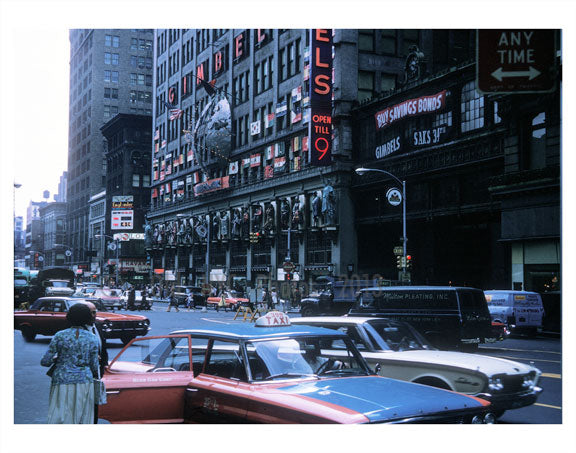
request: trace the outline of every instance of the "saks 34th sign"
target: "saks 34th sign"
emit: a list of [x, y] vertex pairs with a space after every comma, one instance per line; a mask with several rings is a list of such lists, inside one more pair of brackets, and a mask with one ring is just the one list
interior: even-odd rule
[[380, 111], [375, 114], [376, 127], [378, 131], [398, 121], [407, 117], [440, 111], [445, 108], [446, 102], [447, 89], [430, 96], [424, 96], [414, 99], [410, 99]]
[[332, 68], [332, 29], [310, 29], [311, 56], [310, 79], [310, 120], [309, 127], [310, 161], [311, 165], [323, 166], [332, 164], [332, 99], [333, 91]]

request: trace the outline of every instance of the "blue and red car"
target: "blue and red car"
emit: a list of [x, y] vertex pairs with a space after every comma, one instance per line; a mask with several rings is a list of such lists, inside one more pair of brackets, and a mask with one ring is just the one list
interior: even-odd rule
[[180, 330], [165, 336], [134, 339], [109, 365], [103, 377], [107, 390], [107, 404], [100, 406], [100, 417], [114, 423], [330, 423], [352, 424], [375, 423], [493, 423], [495, 419], [490, 410], [490, 403], [482, 399], [432, 387], [381, 377], [374, 374], [352, 342], [344, 333], [324, 328], [290, 325], [289, 317], [279, 312], [272, 312], [256, 321], [256, 325], [239, 323], [220, 324], [201, 329]]

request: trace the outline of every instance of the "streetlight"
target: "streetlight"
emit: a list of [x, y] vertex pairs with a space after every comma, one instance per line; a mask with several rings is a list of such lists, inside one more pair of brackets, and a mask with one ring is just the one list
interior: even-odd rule
[[403, 276], [407, 275], [406, 274], [407, 258], [407, 249], [406, 220], [406, 200], [405, 181], [401, 180], [394, 175], [387, 171], [379, 169], [367, 168], [360, 167], [354, 170], [359, 176], [363, 176], [366, 172], [378, 172], [386, 174], [397, 182], [402, 186], [402, 207], [403, 205], [402, 213], [403, 235], [402, 239], [403, 241], [403, 259], [402, 266]]
[[94, 237], [98, 239], [104, 237], [108, 238], [112, 240], [114, 244], [114, 246], [113, 251], [115, 248], [116, 252], [116, 263], [115, 276], [116, 286], [119, 286], [119, 269], [120, 265], [119, 256], [119, 241], [113, 237], [105, 234], [96, 234]]
[[54, 247], [62, 247], [67, 249], [65, 253], [65, 254], [67, 258], [67, 263], [72, 255], [72, 253], [73, 247], [66, 244], [56, 243], [55, 242]]

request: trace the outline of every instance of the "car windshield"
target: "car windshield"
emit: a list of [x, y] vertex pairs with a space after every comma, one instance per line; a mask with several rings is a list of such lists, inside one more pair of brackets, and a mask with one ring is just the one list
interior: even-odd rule
[[14, 282], [15, 285], [18, 286], [24, 286], [28, 284], [26, 280], [24, 279], [15, 279]]
[[375, 343], [379, 344], [382, 350], [402, 351], [413, 350], [434, 349], [434, 347], [428, 343], [426, 339], [421, 335], [417, 331], [407, 324], [396, 323], [384, 320], [375, 320], [368, 323], [373, 329], [373, 331], [368, 330], [368, 333], [378, 337], [373, 339]]
[[370, 374], [363, 360], [348, 338], [339, 336], [335, 337], [324, 336], [320, 337], [302, 337], [286, 339], [255, 341], [247, 343], [247, 351], [252, 378], [255, 381], [311, 377], [319, 379], [336, 375], [343, 376], [366, 375]]
[[107, 311], [105, 307], [101, 301], [96, 299], [75, 299], [69, 301], [70, 306], [77, 303], [89, 302], [95, 305], [97, 311], [103, 312]]
[[69, 282], [65, 281], [51, 281], [45, 286], [51, 287], [62, 288], [66, 288], [69, 286]]

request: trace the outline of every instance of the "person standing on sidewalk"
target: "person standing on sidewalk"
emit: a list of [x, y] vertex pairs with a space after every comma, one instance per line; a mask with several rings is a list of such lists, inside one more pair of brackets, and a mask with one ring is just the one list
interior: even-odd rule
[[71, 327], [56, 333], [52, 338], [47, 351], [41, 360], [41, 365], [48, 367], [55, 366], [51, 374], [52, 380], [50, 390], [47, 424], [94, 424], [94, 412], [95, 396], [93, 380], [99, 373], [98, 351], [99, 347], [97, 338], [84, 327], [93, 322], [90, 309], [86, 304], [78, 303], [71, 306], [66, 316]]
[[173, 285], [170, 289], [169, 296], [168, 294], [169, 301], [169, 305], [167, 311], [168, 312], [170, 312], [172, 307], [174, 307], [177, 313], [178, 311], [179, 313], [178, 302], [174, 293], [174, 288]]

